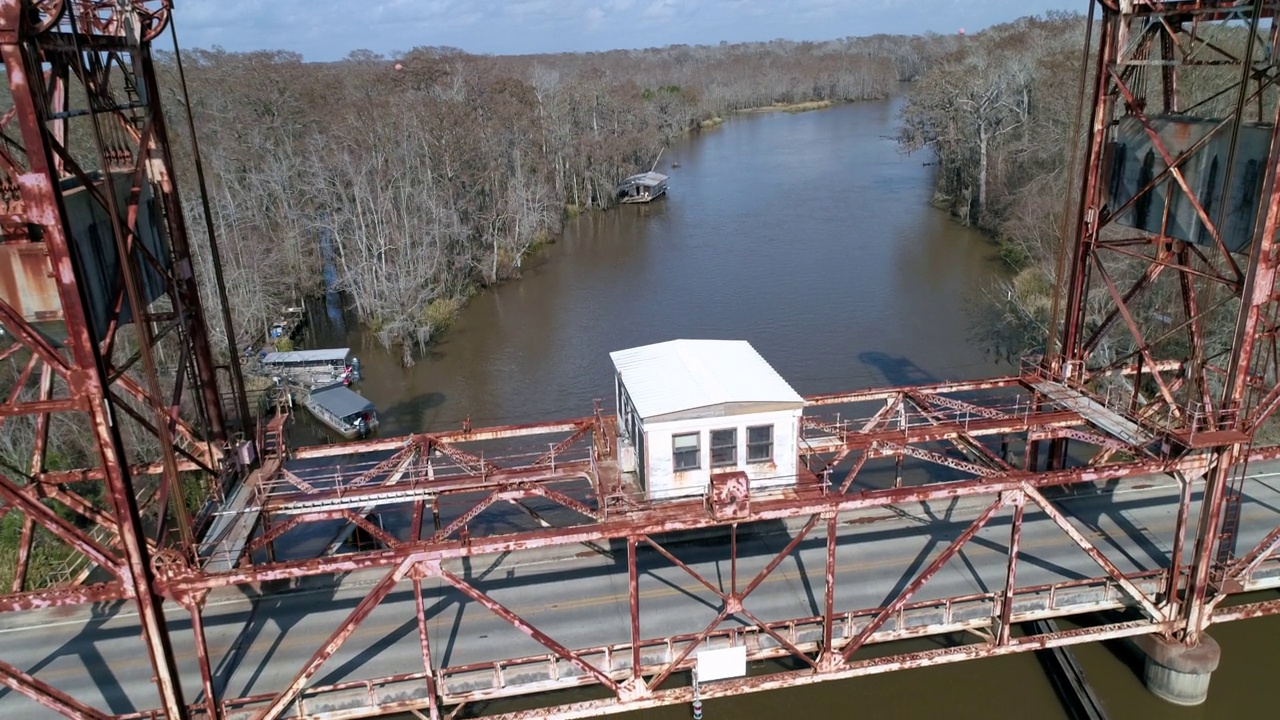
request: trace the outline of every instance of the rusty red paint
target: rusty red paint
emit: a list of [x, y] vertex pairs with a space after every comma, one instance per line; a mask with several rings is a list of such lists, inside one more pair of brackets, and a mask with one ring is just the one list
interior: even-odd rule
[[[1172, 248], [1168, 242], [1104, 241], [1111, 217], [1101, 214], [1107, 131], [1117, 97], [1141, 116], [1143, 102], [1116, 66], [1158, 39], [1162, 57], [1171, 57], [1165, 23], [1149, 23], [1136, 42], [1125, 42], [1134, 17], [1161, 16], [1174, 25], [1187, 17], [1218, 18], [1228, 2], [1164, 4], [1137, 0], [1126, 18], [1104, 6], [1090, 139], [1069, 267], [1062, 347], [1017, 377], [821, 395], [806, 400], [813, 409], [873, 403], [882, 405], [869, 419], [805, 419], [805, 429], [836, 438], [808, 467], [830, 471], [854, 454], [853, 467], [838, 490], [808, 475], [789, 493], [750, 497], [733, 477], [713, 480], [709, 498], [659, 505], [618, 495], [616, 479], [603, 480], [600, 462], [613, 456], [613, 432], [598, 402], [592, 417], [566, 421], [482, 428], [297, 450], [294, 456], [314, 459], [393, 449], [394, 458], [345, 475], [334, 489], [319, 490], [277, 464], [260, 489], [263, 531], [247, 545], [251, 555], [293, 528], [338, 519], [361, 525], [386, 548], [286, 562], [247, 563], [227, 573], [208, 573], [166, 554], [162, 579], [151, 579], [148, 559], [158, 543], [143, 532], [132, 478], [151, 473], [171, 482], [179, 471], [215, 472], [220, 458], [220, 394], [203, 352], [201, 309], [188, 272], [185, 230], [177, 219], [176, 273], [165, 273], [180, 311], [163, 322], [194, 316], [181, 359], [196, 369], [191, 399], [208, 410], [209, 432], [186, 425], [175, 414], [187, 390], [179, 383], [171, 397], [160, 397], [152, 364], [142, 351], [143, 380], [114, 376], [131, 365], [113, 361], [114, 332], [105, 351], [93, 347], [52, 177], [64, 167], [63, 145], [67, 123], [41, 117], [42, 108], [66, 108], [68, 65], [56, 59], [90, 50], [137, 54], [147, 95], [157, 96], [148, 47], [123, 36], [113, 5], [77, 2], [55, 38], [20, 29], [15, 0], [0, 0], [0, 43], [16, 103], [3, 120], [21, 127], [31, 166], [22, 168], [7, 151], [0, 160], [6, 186], [16, 195], [1, 218], [7, 239], [31, 240], [8, 229], [29, 224], [43, 231], [31, 259], [15, 261], [25, 278], [46, 275], [67, 324], [70, 361], [31, 329], [27, 304], [0, 303], [0, 320], [19, 342], [5, 356], [30, 351], [22, 386], [42, 362], [39, 400], [0, 407], [0, 417], [33, 414], [44, 429], [50, 411], [86, 411], [101, 449], [100, 468], [43, 473], [41, 439], [33, 463], [37, 491], [11, 485], [6, 499], [17, 504], [28, 528], [66, 529], [35, 506], [54, 498], [109, 534], [98, 544], [69, 532], [70, 542], [114, 565], [122, 578], [106, 585], [17, 593], [0, 598], [0, 612], [137, 597], [148, 652], [155, 662], [164, 710], [138, 712], [137, 717], [183, 716], [166, 629], [158, 612], [158, 590], [185, 600], [210, 588], [384, 567], [391, 586], [407, 567], [413, 571], [425, 672], [324, 688], [301, 688], [363, 617], [351, 616], [282, 694], [230, 700], [209, 698], [207, 657], [197, 636], [205, 698], [199, 713], [253, 707], [269, 717], [297, 701], [337, 688], [364, 690], [371, 709], [426, 708], [438, 718], [440, 702], [491, 698], [501, 690], [449, 697], [435, 685], [416, 563], [510, 551], [626, 538], [632, 632], [627, 683], [597, 670], [565, 684], [606, 684], [617, 697], [556, 709], [567, 717], [679, 702], [686, 690], [657, 690], [669, 674], [687, 668], [695, 641], [724, 636], [717, 622], [735, 612], [777, 643], [770, 658], [790, 654], [815, 667], [807, 671], [717, 684], [712, 693], [744, 692], [1146, 632], [1200, 631], [1208, 623], [1280, 612], [1280, 603], [1218, 609], [1228, 590], [1210, 580], [1225, 570], [1214, 559], [1233, 469], [1240, 460], [1278, 459], [1280, 448], [1249, 448], [1253, 430], [1280, 405], [1280, 390], [1257, 371], [1257, 340], [1275, 312], [1276, 259], [1270, 243], [1280, 221], [1280, 201], [1273, 190], [1246, 278], [1229, 254], [1219, 258], [1227, 273], [1191, 267], [1209, 260], [1195, 247]], [[835, 651], [841, 645], [850, 656], [876, 632], [869, 624], [850, 641], [848, 616], [835, 613], [835, 541], [841, 512], [903, 503], [957, 498], [988, 499], [988, 516], [1007, 503], [1015, 505], [1004, 588], [987, 595], [999, 632], [974, 646], [845, 663]], [[724, 605], [718, 620], [696, 635], [664, 639], [684, 649], [642, 683], [636, 544], [651, 534], [736, 526], [736, 522], [810, 517], [802, 533], [743, 590], [738, 590], [736, 529], [730, 540], [730, 591], [723, 593], [654, 542], [655, 548], [715, 592]], [[1037, 489], [1174, 471], [1209, 472], [1207, 500], [1191, 563], [1181, 561], [1192, 482], [1184, 482], [1171, 569], [1127, 576], [1046, 502]], [[1031, 497], [1108, 574], [1107, 585], [1147, 611], [1147, 620], [1032, 638], [1010, 637], [1012, 597], [1036, 590], [1016, 586], [1023, 495]], [[820, 644], [800, 643], [786, 624], [760, 622], [741, 603], [822, 518], [827, 524], [827, 562]], [[1054, 380], [1080, 390], [1103, 374], [1154, 381], [1161, 398], [1143, 407], [1133, 393], [1127, 415], [1171, 448], [1151, 453], [1090, 426], [1086, 418], [1035, 393], [1033, 381]], [[940, 486], [861, 491], [857, 479], [868, 458], [888, 454], [950, 465], [979, 478]], [[535, 496], [555, 502], [581, 515], [568, 527], [474, 536], [467, 525], [491, 505]], [[1242, 309], [1229, 359], [1220, 367], [1206, 361], [1199, 318], [1209, 311], [1194, 283], [1241, 284]], [[143, 161], [159, 161], [163, 205], [178, 207], [162, 113], [154, 104], [139, 117], [132, 156], [100, 148], [102, 165], [133, 169], [135, 192]], [[180, 437], [202, 450], [131, 468], [110, 412], [131, 412], [159, 438]], [[1163, 337], [1145, 337], [1132, 309], [1158, 278], [1177, 273], [1186, 320]], [[1050, 468], [1060, 468], [1069, 439], [1101, 448], [1086, 467], [1034, 473], [1034, 450], [1019, 470], [975, 440], [987, 434], [1050, 447]], [[322, 502], [410, 504], [415, 522], [409, 538], [396, 537], [366, 520], [362, 510], [322, 508]], [[420, 532], [428, 501], [467, 492], [487, 496], [456, 521], [423, 539]], [[1087, 364], [1105, 332], [1124, 329], [1138, 341], [1139, 354], [1095, 368]], [[477, 442], [546, 436], [536, 456], [503, 459], [473, 450]], [[110, 514], [96, 511], [55, 483], [101, 480], [113, 504]], [[383, 701], [374, 693], [376, 683], [426, 679], [428, 700]], [[1122, 288], [1100, 259], [1104, 251], [1150, 263], [1138, 278]], [[926, 606], [910, 596], [928, 577], [921, 576], [886, 607], [860, 616], [883, 623], [893, 611]], [[26, 678], [0, 671], [21, 691], [74, 712], [76, 706]], [[1189, 338], [1188, 358], [1157, 358], [1150, 349], [1177, 331]], [[1271, 550], [1279, 529], [1230, 569], [1246, 576]], [[552, 486], [572, 478], [588, 478], [596, 496], [584, 503]], [[1112, 302], [1100, 326], [1083, 324], [1085, 300], [1104, 295]], [[139, 210], [134, 196], [118, 216], [117, 239], [127, 244]], [[1176, 108], [1178, 72], [1162, 66], [1163, 104]], [[949, 441], [977, 460], [959, 463], [924, 446]], [[1012, 405], [974, 400], [968, 395], [986, 390], [1021, 393]], [[554, 655], [590, 666], [587, 652], [548, 644]], [[52, 67], [45, 75], [14, 49], [24, 43]], [[147, 16], [144, 39], [163, 28], [168, 5]], [[1180, 404], [1187, 396], [1206, 407], [1203, 429]], [[447, 469], [435, 474], [414, 464], [432, 450]], [[1140, 580], [1166, 588], [1164, 604], [1136, 587]], [[1229, 388], [1220, 399], [1205, 393], [1215, 372]], [[408, 467], [392, 487], [369, 487], [374, 479]], [[1191, 202], [1222, 250], [1214, 225], [1194, 196]], [[490, 607], [527, 633], [533, 628], [512, 612]], [[57, 399], [47, 390], [56, 374], [70, 391]], [[113, 390], [141, 403], [142, 414], [116, 401]], [[1176, 413], [1172, 425], [1155, 421], [1156, 410]], [[893, 425], [899, 411], [922, 423]], [[14, 284], [0, 270], [0, 298]], [[193, 627], [200, 636], [199, 603], [192, 603]], [[48, 90], [29, 86], [28, 77], [45, 77]], [[377, 605], [381, 584], [360, 607]], [[1279, 143], [1274, 141], [1270, 177], [1274, 178]], [[43, 139], [34, 129], [43, 121], [50, 130]], [[155, 497], [177, 497], [171, 485]], [[1127, 450], [1140, 459], [1114, 460]]]
[[747, 519], [750, 514], [750, 495], [749, 478], [745, 472], [733, 472], [729, 473], [718, 473], [711, 476], [708, 503], [712, 516], [719, 520], [738, 519]]
[[570, 650], [554, 640], [515, 613], [510, 610], [466, 581], [441, 568], [437, 563], [428, 568], [429, 573], [445, 581], [511, 625], [554, 652], [558, 656], [572, 663], [602, 684], [617, 692], [619, 688], [618, 684], [611, 678]]
[[408, 561], [404, 561], [374, 586], [367, 595], [333, 632], [324, 644], [317, 650], [289, 684], [284, 691], [274, 697], [270, 705], [257, 716], [258, 720], [275, 720], [285, 711], [324, 662], [330, 658], [356, 630], [360, 624], [395, 587], [411, 566]]
[[108, 716], [100, 711], [87, 705], [40, 680], [0, 660], [0, 682], [39, 703], [67, 717], [84, 718], [91, 720], [106, 720]]

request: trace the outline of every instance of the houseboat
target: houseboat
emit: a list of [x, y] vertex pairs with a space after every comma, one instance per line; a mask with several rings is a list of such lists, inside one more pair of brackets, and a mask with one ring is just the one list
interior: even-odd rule
[[374, 404], [339, 381], [333, 384], [314, 388], [305, 394], [302, 403], [318, 420], [335, 432], [348, 439], [368, 436], [379, 424]]
[[360, 379], [360, 363], [358, 358], [352, 356], [349, 348], [333, 348], [282, 352], [266, 352], [259, 358], [259, 366], [263, 373], [278, 377], [291, 383], [310, 388], [338, 383], [348, 385]]
[[627, 177], [617, 188], [617, 196], [620, 203], [647, 203], [665, 194], [667, 187], [668, 176], [651, 171]]

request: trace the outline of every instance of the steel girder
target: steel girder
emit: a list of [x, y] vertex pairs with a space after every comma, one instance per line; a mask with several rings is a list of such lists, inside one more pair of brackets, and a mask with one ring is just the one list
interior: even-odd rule
[[[23, 527], [7, 608], [38, 607], [44, 603], [126, 598], [136, 604], [162, 707], [170, 717], [184, 717], [186, 709], [152, 568], [153, 554], [169, 546], [188, 553], [200, 530], [188, 504], [188, 483], [207, 489], [223, 479], [221, 459], [231, 436], [193, 265], [149, 43], [167, 25], [170, 2], [0, 1], [0, 47], [14, 104], [0, 119], [0, 257], [7, 271], [0, 287], [0, 321], [6, 338], [0, 427], [23, 453], [2, 459], [0, 494], [6, 519]], [[60, 436], [83, 434], [85, 447], [57, 450], [88, 467], [67, 473], [53, 457], [51, 429], [56, 423]], [[71, 708], [23, 673], [5, 672], [0, 682]], [[36, 555], [61, 558], [62, 570], [31, 566]], [[235, 368], [231, 370], [233, 398], [244, 397]]]
[[[11, 302], [0, 303], [0, 320], [16, 342], [0, 350], [15, 379], [0, 418], [34, 417], [33, 463], [18, 478], [0, 477], [0, 515], [23, 518], [23, 558], [40, 530], [50, 530], [107, 573], [105, 581], [29, 589], [23, 579], [0, 602], [6, 612], [134, 598], [160, 690], [161, 707], [135, 716], [218, 716], [241, 709], [269, 719], [289, 710], [312, 717], [338, 717], [320, 707], [329, 697], [364, 693], [366, 711], [425, 710], [433, 719], [475, 701], [590, 684], [607, 688], [610, 697], [556, 707], [557, 715], [574, 718], [690, 700], [690, 689], [659, 687], [707, 644], [748, 642], [753, 659], [789, 658], [801, 668], [704, 688], [705, 698], [1154, 631], [1193, 640], [1209, 623], [1280, 611], [1275, 602], [1219, 609], [1222, 598], [1247, 589], [1280, 545], [1280, 528], [1240, 555], [1216, 555], [1232, 490], [1239, 498], [1245, 461], [1276, 458], [1276, 450], [1250, 448], [1252, 436], [1279, 403], [1274, 342], [1275, 141], [1266, 170], [1268, 196], [1248, 258], [1228, 251], [1212, 209], [1201, 203], [1149, 120], [1155, 93], [1164, 114], [1191, 111], [1186, 79], [1207, 67], [1236, 66], [1230, 118], [1240, 119], [1276, 78], [1251, 42], [1239, 53], [1198, 31], [1212, 21], [1256, 28], [1275, 3], [1212, 2], [1100, 4], [1102, 20], [1091, 130], [1077, 231], [1071, 244], [1063, 330], [1048, 359], [1019, 377], [911, 388], [892, 388], [810, 398], [811, 410], [843, 412], [804, 420], [805, 467], [793, 490], [752, 498], [745, 515], [714, 507], [714, 497], [654, 505], [621, 478], [612, 456], [615, 433], [603, 414], [559, 423], [464, 430], [333, 447], [297, 449], [268, 460], [246, 484], [253, 494], [245, 546], [220, 572], [208, 569], [215, 547], [196, 544], [197, 524], [181, 515], [179, 472], [217, 474], [228, 431], [198, 295], [183, 263], [190, 260], [181, 212], [168, 213], [169, 258], [139, 245], [140, 189], [149, 188], [167, 211], [178, 207], [148, 44], [166, 25], [169, 2], [0, 1], [0, 41], [15, 98], [9, 146], [28, 150], [4, 155], [4, 246], [49, 256], [66, 340], [55, 340]], [[359, 602], [279, 691], [240, 698], [217, 697], [203, 625], [206, 597], [222, 588], [360, 572], [381, 573]], [[586, 545], [602, 552], [611, 540], [625, 545], [627, 641], [577, 649], [558, 641], [455, 564], [494, 555]], [[905, 584], [873, 607], [842, 601], [838, 548], [842, 524], [867, 512], [900, 513], [904, 503], [968, 502], [972, 517], [904, 572]], [[1154, 570], [1128, 570], [1046, 495], [1149, 474], [1172, 474], [1181, 492], [1166, 563]], [[1113, 221], [1124, 208], [1102, 206], [1105, 148], [1122, 105], [1173, 168], [1145, 181], [1147, 194], [1162, 183], [1180, 188], [1211, 239], [1204, 248], [1167, 235], [1120, 232]], [[317, 673], [405, 583], [411, 584], [423, 668], [382, 678], [316, 685]], [[544, 648], [547, 654], [457, 665], [435, 659], [424, 594], [457, 593]], [[125, 270], [99, 327], [60, 184], [65, 177], [79, 179], [106, 214]], [[684, 634], [645, 636], [640, 550], [684, 572], [709, 597], [714, 619]], [[825, 531], [822, 607], [816, 615], [774, 618], [749, 607], [782, 566]], [[1002, 578], [978, 595], [923, 598], [933, 580], [994, 525], [1008, 521]], [[1092, 577], [1051, 585], [1026, 583], [1022, 533], [1033, 513], [1098, 568]], [[1054, 599], [1084, 588], [1104, 599], [1098, 607], [1128, 613], [1094, 628], [1017, 638], [1010, 627], [1031, 616], [1018, 603]], [[83, 413], [97, 435], [100, 466], [76, 471], [51, 470], [42, 460], [51, 416]], [[203, 698], [188, 706], [183, 698], [159, 603], [165, 596], [190, 611]], [[739, 525], [769, 520], [793, 523], [786, 544], [740, 584]], [[728, 587], [679, 557], [671, 538], [727, 530]], [[18, 668], [0, 663], [0, 682], [65, 713], [97, 712]], [[970, 634], [976, 641], [940, 650], [867, 657], [870, 644], [940, 632]], [[87, 98], [94, 152], [75, 154], [69, 88], [78, 82]], [[1153, 331], [1145, 300], [1173, 277], [1183, 314]], [[124, 416], [161, 442], [160, 458], [132, 456], [116, 419]], [[273, 557], [288, 537], [323, 527], [324, 550], [314, 557]], [[1229, 353], [1210, 352], [1206, 324], [1225, 308], [1237, 319]], [[130, 183], [125, 201], [94, 187], [91, 170], [114, 171]], [[175, 336], [181, 349], [177, 372], [165, 377], [152, 351]], [[484, 519], [500, 507], [517, 507], [532, 524], [507, 530]], [[1194, 486], [1207, 488], [1192, 553], [1186, 553]], [[101, 508], [69, 482], [102, 482], [112, 500]], [[462, 690], [450, 682], [479, 672], [494, 677], [488, 690]], [[55, 502], [97, 528], [87, 534], [46, 509]], [[544, 680], [516, 684], [511, 673], [549, 663]], [[337, 456], [356, 456], [358, 468], [302, 466]], [[152, 304], [145, 281], [157, 275], [168, 303]], [[1129, 337], [1126, 353], [1101, 355], [1114, 333]], [[168, 522], [183, 540], [174, 551], [156, 528]], [[1110, 301], [1100, 318], [1086, 318], [1087, 300]], [[533, 448], [500, 445], [537, 436], [554, 438]], [[200, 410], [189, 420], [175, 414], [185, 397]], [[343, 552], [358, 535], [379, 547]], [[1141, 79], [1141, 67], [1162, 67], [1157, 83]], [[144, 524], [141, 509], [156, 505], [158, 524]], [[408, 524], [389, 528], [379, 517], [398, 513]], [[494, 454], [476, 448], [487, 440], [501, 443]], [[1045, 470], [1039, 444], [1052, 445]]]

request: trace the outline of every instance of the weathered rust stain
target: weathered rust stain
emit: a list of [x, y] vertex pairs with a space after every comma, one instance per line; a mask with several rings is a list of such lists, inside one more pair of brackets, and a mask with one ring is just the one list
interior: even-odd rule
[[0, 298], [29, 322], [42, 322], [62, 319], [63, 312], [57, 283], [54, 276], [47, 246], [42, 243], [17, 242], [0, 244]]

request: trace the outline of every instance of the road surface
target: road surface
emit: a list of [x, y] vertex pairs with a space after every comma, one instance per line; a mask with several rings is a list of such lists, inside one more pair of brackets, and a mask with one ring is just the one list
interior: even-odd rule
[[[114, 603], [104, 607], [74, 608], [0, 616], [0, 658], [89, 704], [115, 714], [150, 709], [158, 704], [131, 604]], [[367, 573], [334, 587], [251, 598], [232, 588], [212, 597], [204, 616], [222, 698], [278, 691], [285, 686], [381, 576]], [[625, 549], [611, 557], [598, 555], [542, 562], [511, 556], [460, 563], [451, 569], [564, 645], [576, 649], [630, 641]], [[971, 502], [904, 506], [876, 521], [844, 524], [837, 547], [836, 611], [881, 607], [909, 582], [987, 507]], [[1168, 479], [1135, 478], [1101, 492], [1060, 498], [1058, 504], [1122, 571], [1156, 570], [1169, 564], [1178, 494]], [[446, 666], [545, 654], [547, 650], [478, 604], [433, 581], [423, 587], [436, 666]], [[312, 685], [413, 672], [422, 668], [411, 582], [402, 582], [322, 668]], [[694, 578], [650, 549], [640, 551], [641, 637], [652, 638], [700, 631], [718, 613], [719, 600]], [[765, 622], [820, 615], [824, 591], [825, 538], [822, 525], [744, 601], [745, 608]], [[999, 590], [1003, 586], [1011, 511], [1005, 508], [912, 599], [918, 601]], [[1103, 572], [1050, 518], [1028, 506], [1022, 539], [1018, 587], [1104, 576]], [[1280, 523], [1280, 463], [1255, 464], [1246, 491], [1239, 545], [1243, 553]], [[737, 582], [741, 589], [787, 544], [790, 536], [775, 526], [740, 531]], [[725, 591], [732, 581], [727, 543], [705, 542], [671, 546], [667, 549]], [[167, 610], [189, 703], [201, 694], [187, 613], [175, 606]], [[16, 692], [0, 694], [0, 718], [41, 718], [55, 715]]]

